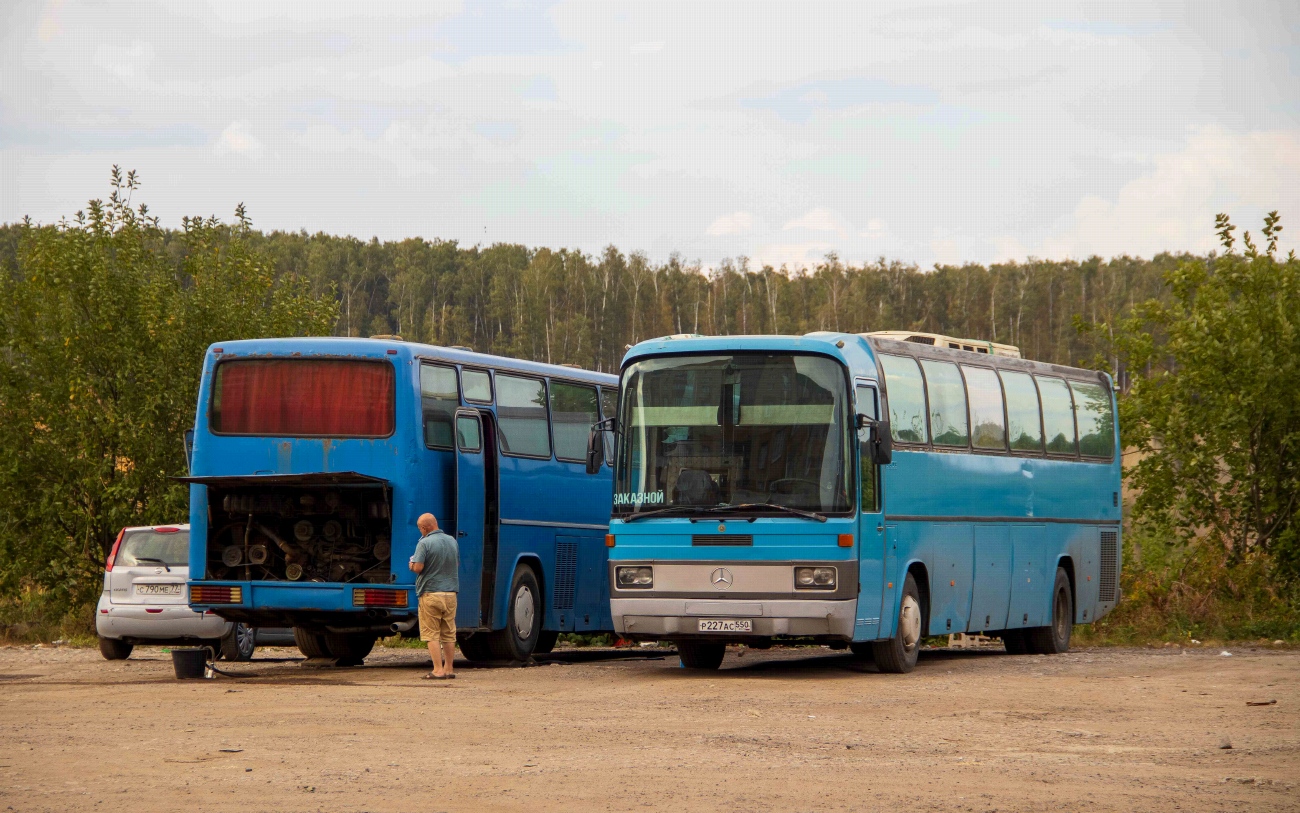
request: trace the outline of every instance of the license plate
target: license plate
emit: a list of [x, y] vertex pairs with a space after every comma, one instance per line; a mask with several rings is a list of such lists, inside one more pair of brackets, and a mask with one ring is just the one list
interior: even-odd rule
[[742, 632], [747, 633], [752, 632], [752, 621], [748, 619], [699, 619], [698, 624], [698, 632], [714, 632], [731, 633]]
[[177, 584], [136, 584], [135, 589], [137, 595], [179, 595], [181, 591], [181, 585]]

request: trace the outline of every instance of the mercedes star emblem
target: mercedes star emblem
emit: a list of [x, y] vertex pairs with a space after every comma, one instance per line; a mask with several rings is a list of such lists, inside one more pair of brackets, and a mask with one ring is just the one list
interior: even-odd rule
[[726, 567], [719, 567], [712, 572], [710, 579], [711, 583], [716, 590], [724, 590], [728, 589], [732, 586], [734, 579], [733, 574]]

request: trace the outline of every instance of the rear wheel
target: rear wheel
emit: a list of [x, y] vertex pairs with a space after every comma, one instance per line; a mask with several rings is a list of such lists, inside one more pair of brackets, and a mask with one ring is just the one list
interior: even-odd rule
[[522, 566], [515, 571], [508, 596], [506, 628], [483, 635], [493, 660], [527, 661], [535, 650], [540, 637], [542, 617], [542, 595], [536, 575], [530, 567]]
[[255, 630], [242, 622], [236, 622], [232, 626], [230, 631], [219, 640], [219, 654], [222, 659], [229, 661], [247, 661], [251, 659], [255, 649]]
[[703, 641], [680, 641], [676, 643], [682, 666], [689, 669], [714, 670], [719, 668], [725, 656], [726, 644]]
[[906, 673], [912, 671], [917, 663], [924, 627], [924, 612], [918, 588], [913, 575], [909, 573], [905, 580], [899, 607], [896, 636], [887, 640], [872, 643], [872, 652], [877, 668], [883, 673]]
[[98, 640], [100, 653], [106, 660], [118, 660], [127, 659], [133, 650], [133, 644], [116, 639], [100, 637]]
[[324, 634], [301, 627], [294, 626], [293, 631], [295, 643], [306, 658], [329, 658], [334, 657], [326, 643]]
[[487, 640], [489, 633], [477, 633], [467, 637], [458, 639], [458, 645], [463, 656], [471, 661], [481, 662], [493, 660], [493, 654]]
[[1059, 654], [1068, 651], [1072, 631], [1074, 611], [1068, 576], [1063, 568], [1057, 568], [1053, 590], [1052, 615], [1049, 626], [1032, 628], [1025, 631], [1028, 651], [1035, 654]]
[[324, 637], [325, 643], [329, 651], [337, 660], [339, 666], [360, 666], [372, 650], [376, 640], [376, 636], [369, 633], [326, 633]]

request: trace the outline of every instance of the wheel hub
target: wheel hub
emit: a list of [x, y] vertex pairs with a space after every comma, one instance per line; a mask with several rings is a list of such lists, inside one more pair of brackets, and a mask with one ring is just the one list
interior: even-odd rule
[[532, 591], [528, 586], [522, 586], [516, 594], [514, 605], [514, 616], [516, 632], [519, 638], [526, 640], [531, 636], [535, 617], [535, 610]]
[[905, 595], [900, 611], [899, 632], [905, 652], [910, 652], [918, 645], [921, 635], [921, 615], [919, 603], [912, 595]]

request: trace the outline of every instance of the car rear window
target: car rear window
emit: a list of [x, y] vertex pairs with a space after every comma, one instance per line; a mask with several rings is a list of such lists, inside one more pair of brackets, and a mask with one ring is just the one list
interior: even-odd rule
[[164, 533], [152, 530], [127, 531], [122, 542], [114, 565], [121, 566], [157, 565], [159, 560], [168, 566], [188, 566], [189, 538], [189, 531], [179, 531]]
[[392, 434], [395, 422], [395, 370], [388, 362], [350, 359], [236, 359], [218, 363], [212, 394], [210, 418], [212, 431], [216, 434], [336, 437], [385, 437]]

